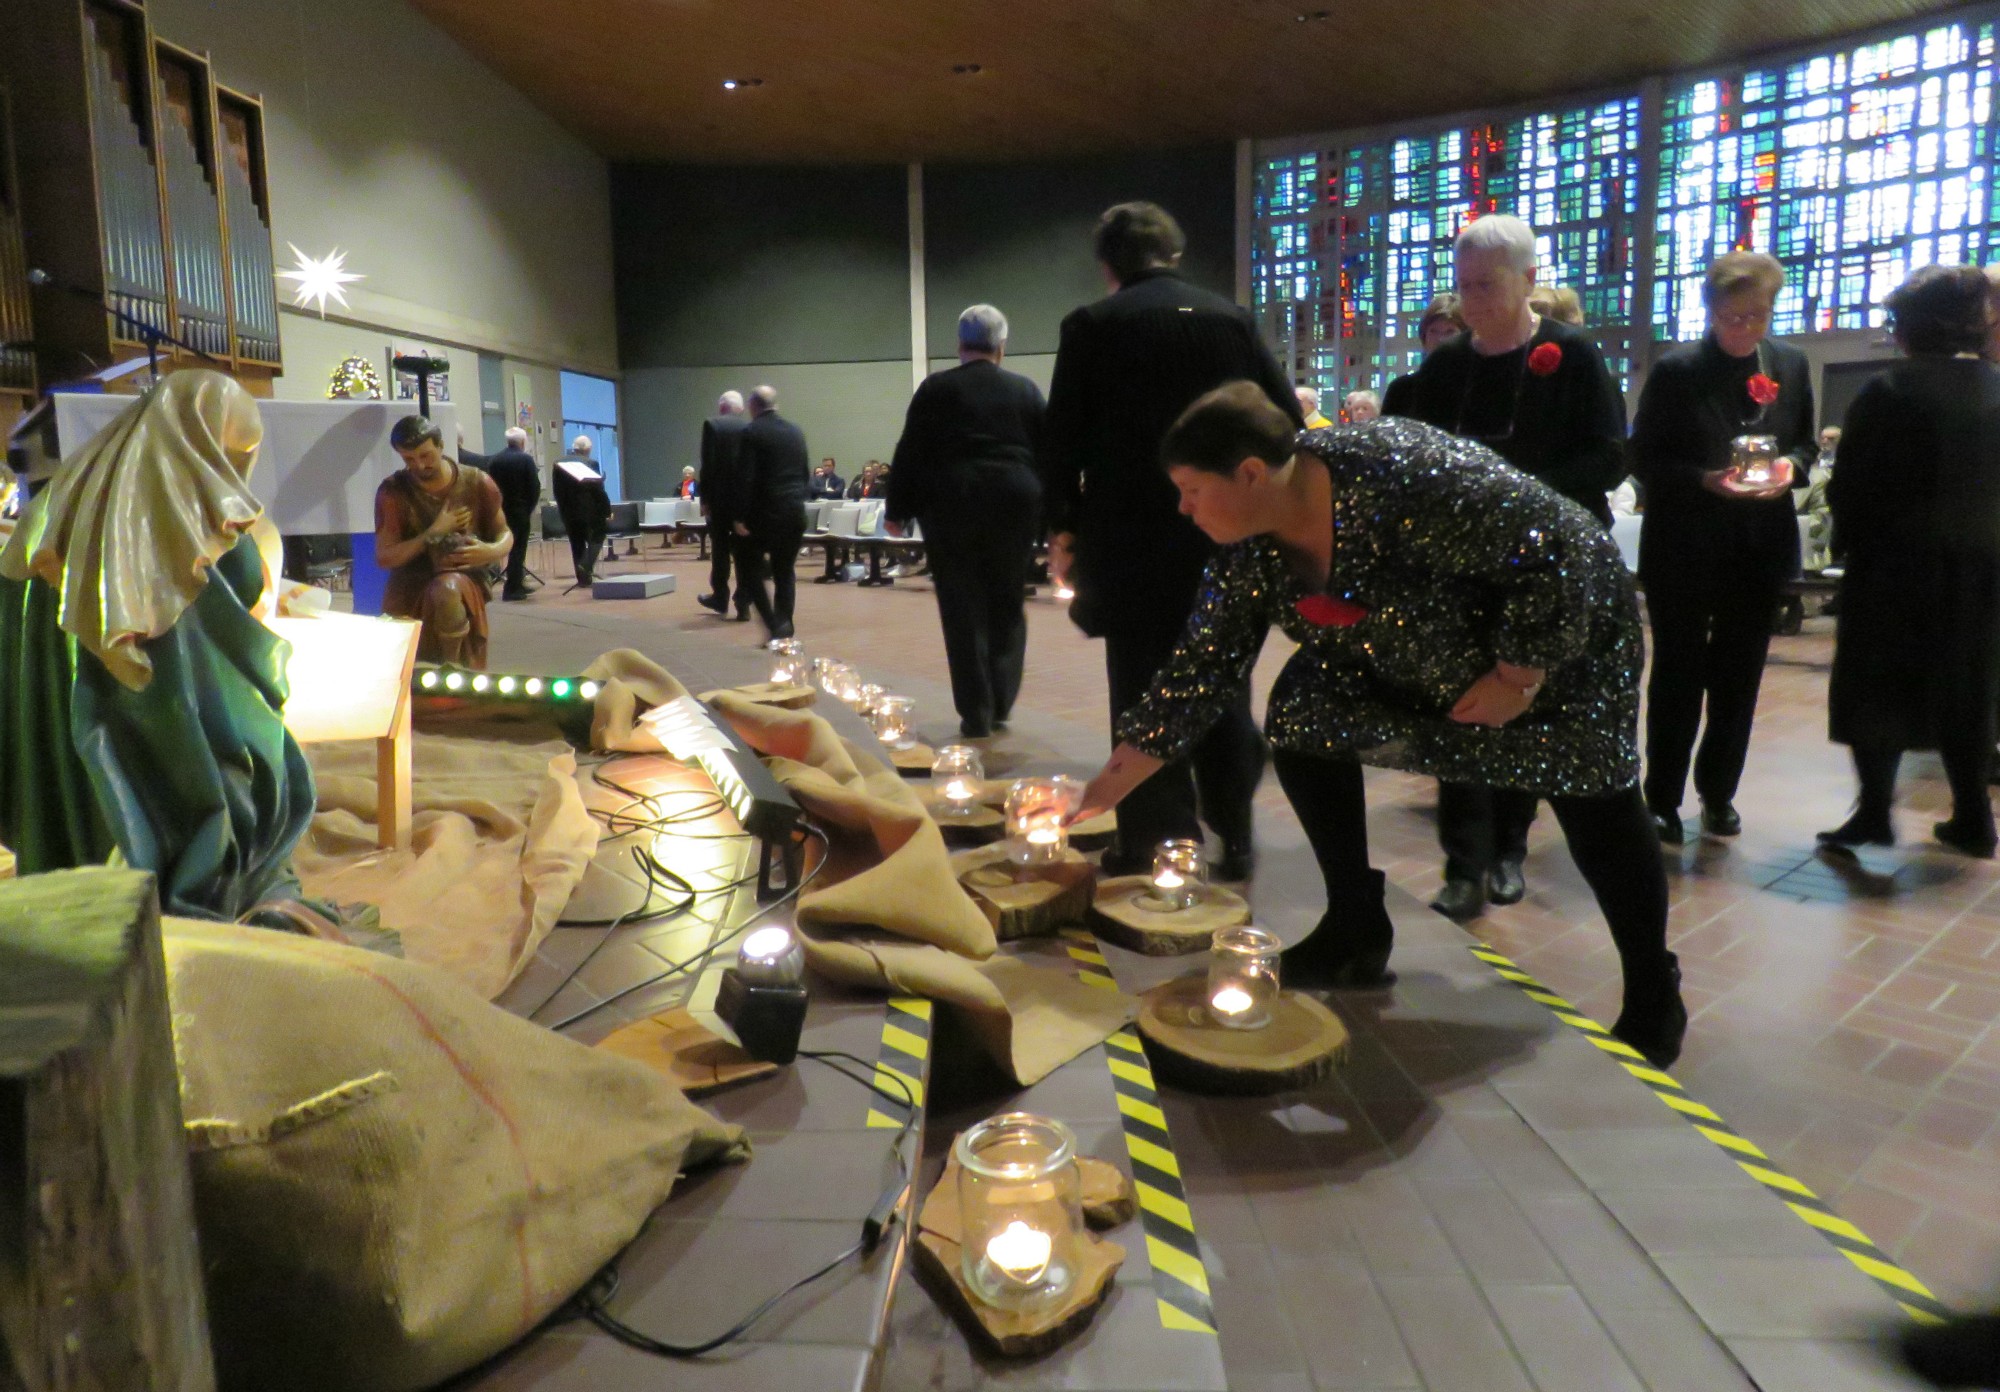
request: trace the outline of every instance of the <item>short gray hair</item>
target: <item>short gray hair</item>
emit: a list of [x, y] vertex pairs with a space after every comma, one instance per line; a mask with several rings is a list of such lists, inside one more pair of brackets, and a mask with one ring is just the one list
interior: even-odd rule
[[528, 434], [526, 430], [517, 426], [508, 428], [504, 433], [504, 438], [508, 446], [517, 449], [524, 449], [528, 441]]
[[744, 398], [740, 392], [733, 390], [729, 390], [722, 393], [718, 401], [718, 414], [732, 414], [741, 413], [744, 408]]
[[981, 303], [968, 307], [959, 317], [957, 331], [960, 348], [981, 352], [992, 353], [1004, 348], [1009, 335], [1009, 323], [1003, 312], [993, 305]]
[[767, 412], [775, 409], [778, 397], [776, 387], [767, 384], [756, 386], [751, 395], [752, 404], [759, 412]]
[[1454, 247], [1455, 253], [1495, 250], [1505, 251], [1514, 269], [1526, 272], [1536, 268], [1539, 258], [1535, 230], [1519, 218], [1504, 214], [1487, 214], [1472, 222], [1457, 235]]
[[1318, 410], [1321, 404], [1321, 393], [1317, 388], [1309, 385], [1299, 385], [1295, 387], [1295, 394], [1301, 403], [1314, 411]]

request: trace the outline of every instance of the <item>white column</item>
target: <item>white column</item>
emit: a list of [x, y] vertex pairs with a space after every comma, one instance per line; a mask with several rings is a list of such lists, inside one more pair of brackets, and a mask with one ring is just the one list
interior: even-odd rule
[[907, 187], [909, 254], [909, 286], [912, 386], [919, 386], [928, 374], [927, 313], [925, 274], [925, 232], [922, 163], [912, 162], [907, 168]]

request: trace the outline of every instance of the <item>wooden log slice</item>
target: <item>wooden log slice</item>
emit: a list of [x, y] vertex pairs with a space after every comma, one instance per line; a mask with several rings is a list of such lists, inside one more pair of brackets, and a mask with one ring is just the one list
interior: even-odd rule
[[940, 829], [947, 843], [954, 846], [976, 846], [989, 844], [1001, 837], [1004, 827], [1004, 816], [1000, 810], [983, 802], [974, 803], [968, 810], [948, 816], [943, 814], [944, 801], [933, 786], [926, 784], [917, 786], [918, 796]]
[[1077, 1162], [1080, 1177], [1081, 1203], [1084, 1219], [1092, 1229], [1103, 1230], [1117, 1227], [1131, 1220], [1137, 1213], [1136, 1195], [1131, 1180], [1115, 1164], [1089, 1156], [1079, 1156]]
[[1075, 1280], [1059, 1302], [1042, 1309], [1018, 1311], [996, 1309], [979, 1301], [965, 1283], [961, 1265], [962, 1228], [958, 1203], [958, 1168], [955, 1157], [948, 1160], [942, 1175], [926, 1200], [917, 1221], [916, 1266], [949, 1310], [1003, 1357], [1032, 1357], [1046, 1354], [1070, 1340], [1088, 1326], [1109, 1293], [1125, 1255], [1123, 1247], [1087, 1231], [1078, 1235]]
[[1268, 1025], [1259, 1030], [1233, 1030], [1212, 1023], [1206, 1006], [1206, 973], [1195, 973], [1164, 983], [1142, 995], [1137, 1024], [1157, 1078], [1192, 1091], [1230, 1095], [1260, 1095], [1308, 1086], [1331, 1074], [1347, 1050], [1349, 1035], [1344, 1025], [1326, 1005], [1305, 994], [1283, 991]]
[[1108, 811], [1097, 816], [1071, 825], [1069, 829], [1070, 845], [1078, 850], [1093, 852], [1104, 849], [1112, 843], [1117, 831], [1116, 811]]
[[951, 861], [959, 881], [994, 926], [999, 941], [1056, 934], [1062, 928], [1081, 925], [1090, 909], [1096, 869], [1080, 853], [1069, 849], [1062, 860], [1048, 866], [1018, 867], [1010, 863], [1003, 844], [954, 853]]
[[905, 777], [928, 777], [936, 760], [936, 752], [932, 747], [922, 743], [916, 743], [904, 748], [883, 747], [882, 755]]
[[1220, 886], [1206, 886], [1203, 898], [1190, 908], [1167, 911], [1150, 906], [1150, 876], [1121, 876], [1098, 882], [1088, 925], [1099, 937], [1148, 956], [1171, 956], [1206, 951], [1216, 930], [1249, 922], [1250, 908], [1241, 895]]

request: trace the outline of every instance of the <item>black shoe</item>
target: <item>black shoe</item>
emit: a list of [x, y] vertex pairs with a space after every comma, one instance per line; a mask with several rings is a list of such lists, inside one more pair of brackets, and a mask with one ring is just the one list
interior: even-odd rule
[[993, 726], [964, 719], [961, 719], [960, 726], [961, 735], [966, 738], [973, 739], [982, 739], [990, 737], [993, 732]]
[[1486, 902], [1485, 886], [1478, 881], [1469, 879], [1447, 878], [1442, 888], [1430, 905], [1432, 909], [1455, 921], [1462, 922], [1478, 917], [1482, 912]]
[[727, 608], [727, 599], [721, 594], [706, 594], [696, 596], [696, 602], [702, 607], [720, 616], [726, 614]]
[[1741, 832], [1742, 824], [1740, 815], [1728, 800], [1704, 801], [1702, 803], [1701, 821], [1704, 834], [1720, 838], [1736, 837]]
[[1893, 829], [1887, 817], [1875, 817], [1857, 810], [1850, 818], [1839, 827], [1815, 834], [1817, 842], [1830, 849], [1845, 850], [1862, 845], [1891, 846], [1895, 844]]
[[795, 628], [792, 622], [787, 621], [778, 624], [771, 629], [769, 636], [771, 640], [779, 640], [791, 638], [795, 635]]
[[1665, 979], [1635, 990], [1633, 983], [1627, 982], [1624, 1008], [1611, 1030], [1612, 1035], [1635, 1049], [1655, 1068], [1666, 1069], [1678, 1059], [1688, 1024], [1687, 1012], [1679, 992], [1681, 976], [1677, 961], [1670, 952]]
[[1655, 810], [1652, 815], [1661, 842], [1665, 845], [1680, 846], [1685, 843], [1686, 837], [1684, 826], [1677, 811], [1660, 812]]
[[1393, 949], [1393, 926], [1383, 902], [1385, 878], [1381, 871], [1371, 871], [1372, 892], [1365, 890], [1353, 901], [1330, 907], [1311, 933], [1301, 942], [1283, 951], [1280, 962], [1280, 981], [1282, 985], [1311, 989], [1377, 989], [1393, 983], [1397, 976], [1386, 968]]
[[752, 617], [751, 612], [746, 610], [738, 610], [734, 616], [733, 621], [739, 623], [746, 623], [750, 621]]
[[1982, 824], [1965, 824], [1954, 818], [1934, 824], [1933, 835], [1938, 842], [1973, 858], [1992, 859], [2000, 842], [1990, 819]]
[[1222, 854], [1215, 866], [1215, 879], [1229, 882], [1247, 882], [1254, 876], [1257, 858], [1254, 844], [1248, 840], [1236, 841], [1224, 839]]
[[1904, 1330], [1897, 1342], [1897, 1351], [1911, 1372], [1937, 1388], [1974, 1388], [2000, 1386], [2000, 1314], [1990, 1313], [1952, 1318], [1941, 1324], [1926, 1326], [1913, 1325]]
[[503, 591], [501, 597], [503, 601], [513, 602], [524, 601], [530, 597], [530, 591], [525, 589]]
[[1525, 884], [1520, 859], [1502, 858], [1489, 870], [1487, 878], [1487, 899], [1493, 905], [1504, 906], [1520, 903], [1525, 896]]

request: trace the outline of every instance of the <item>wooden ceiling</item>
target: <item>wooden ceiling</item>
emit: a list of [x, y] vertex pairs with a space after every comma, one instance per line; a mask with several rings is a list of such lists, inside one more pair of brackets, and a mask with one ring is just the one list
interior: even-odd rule
[[[1065, 156], [1354, 127], [1582, 91], [1858, 31], [1950, 8], [1934, 0], [1394, 0], [1362, 6], [1348, 0], [413, 0], [417, 8], [588, 144], [612, 159], [732, 163], [973, 161]], [[761, 79], [761, 85], [725, 91], [728, 78]]]

